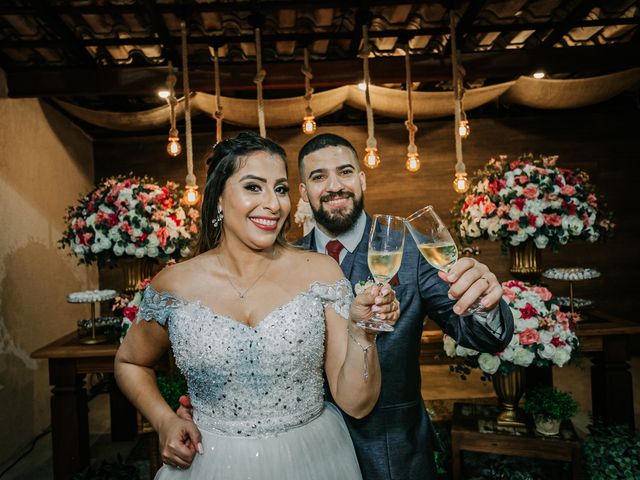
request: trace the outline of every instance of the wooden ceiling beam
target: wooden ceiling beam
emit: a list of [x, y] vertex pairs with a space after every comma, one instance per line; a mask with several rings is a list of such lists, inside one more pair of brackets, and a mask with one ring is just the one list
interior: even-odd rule
[[[468, 80], [479, 79], [513, 79], [521, 75], [528, 75], [541, 68], [549, 74], [569, 74], [594, 68], [598, 71], [613, 71], [636, 67], [637, 45], [615, 44], [617, 45], [545, 49], [513, 50], [494, 52], [462, 53], [461, 58]], [[78, 69], [65, 69], [22, 72], [6, 72], [10, 97], [142, 95], [152, 95], [166, 83], [166, 67], [154, 67], [142, 68], [126, 68]], [[357, 59], [312, 62], [314, 77], [313, 84], [316, 89], [334, 87], [361, 82], [361, 61]], [[268, 73], [263, 87], [268, 90], [285, 89], [299, 89], [302, 96], [305, 81], [297, 67], [292, 69], [292, 62], [264, 64]], [[412, 73], [414, 80], [423, 82], [449, 80], [451, 73], [450, 59], [432, 56], [416, 55], [412, 57]], [[223, 92], [246, 91], [254, 90], [255, 65], [250, 64], [228, 64], [221, 67], [221, 85]], [[373, 57], [370, 61], [371, 74], [376, 84], [404, 83], [404, 57]], [[190, 72], [192, 90], [212, 92], [212, 66], [192, 68]]]

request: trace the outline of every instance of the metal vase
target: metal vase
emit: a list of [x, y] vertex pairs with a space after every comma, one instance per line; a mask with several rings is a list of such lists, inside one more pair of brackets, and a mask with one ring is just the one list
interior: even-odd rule
[[531, 240], [514, 247], [510, 247], [511, 264], [510, 273], [516, 278], [529, 281], [534, 281], [539, 279], [541, 274], [541, 256], [540, 249], [536, 248], [535, 244]]
[[119, 263], [122, 269], [124, 285], [123, 289], [126, 294], [133, 294], [136, 292], [138, 284], [144, 279], [151, 276], [153, 267], [153, 261], [147, 258], [123, 258]]
[[497, 396], [500, 412], [496, 419], [498, 426], [509, 427], [522, 427], [526, 425], [524, 416], [518, 407], [520, 400], [524, 393], [525, 385], [526, 369], [516, 365], [511, 372], [507, 374], [501, 374], [497, 373], [492, 376], [493, 386]]

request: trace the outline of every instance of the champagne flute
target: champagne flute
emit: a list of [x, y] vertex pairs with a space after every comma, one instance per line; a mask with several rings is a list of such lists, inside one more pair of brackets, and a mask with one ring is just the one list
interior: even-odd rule
[[[458, 249], [450, 233], [431, 205], [429, 205], [415, 212], [405, 219], [405, 223], [420, 252], [427, 262], [435, 268], [448, 273], [458, 260]], [[467, 310], [467, 314], [478, 314], [487, 313], [478, 298]]]
[[[376, 282], [380, 285], [385, 285], [396, 275], [400, 267], [403, 253], [405, 233], [404, 218], [388, 215], [374, 215], [371, 226], [368, 250], [368, 266]], [[375, 313], [372, 318], [358, 323], [359, 326], [375, 331], [388, 332], [394, 330], [393, 326], [380, 319]]]

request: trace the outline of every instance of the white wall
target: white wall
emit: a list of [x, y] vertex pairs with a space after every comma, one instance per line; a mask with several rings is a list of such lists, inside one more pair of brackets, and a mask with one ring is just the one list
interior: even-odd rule
[[57, 244], [64, 226], [65, 209], [90, 189], [93, 183], [93, 157], [92, 140], [53, 108], [34, 99], [10, 99], [0, 98], [0, 423], [2, 430], [0, 437], [0, 465], [18, 452], [36, 435], [50, 424], [49, 404], [50, 392], [47, 361], [30, 359], [30, 353], [74, 329], [77, 319], [89, 317], [89, 307], [67, 304], [65, 298], [69, 292], [97, 287], [97, 269], [77, 265], [76, 259], [68, 256], [68, 251], [59, 250]]

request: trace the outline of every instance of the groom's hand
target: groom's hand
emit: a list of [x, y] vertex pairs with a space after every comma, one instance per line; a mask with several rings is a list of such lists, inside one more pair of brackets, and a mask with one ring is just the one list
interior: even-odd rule
[[448, 273], [442, 272], [438, 272], [439, 277], [450, 284], [450, 288], [448, 293], [450, 298], [457, 301], [453, 308], [454, 312], [459, 315], [466, 311], [476, 300], [480, 299], [482, 306], [488, 311], [492, 310], [499, 302], [503, 292], [502, 287], [495, 275], [491, 272], [487, 266], [469, 257], [463, 257], [454, 265]]

